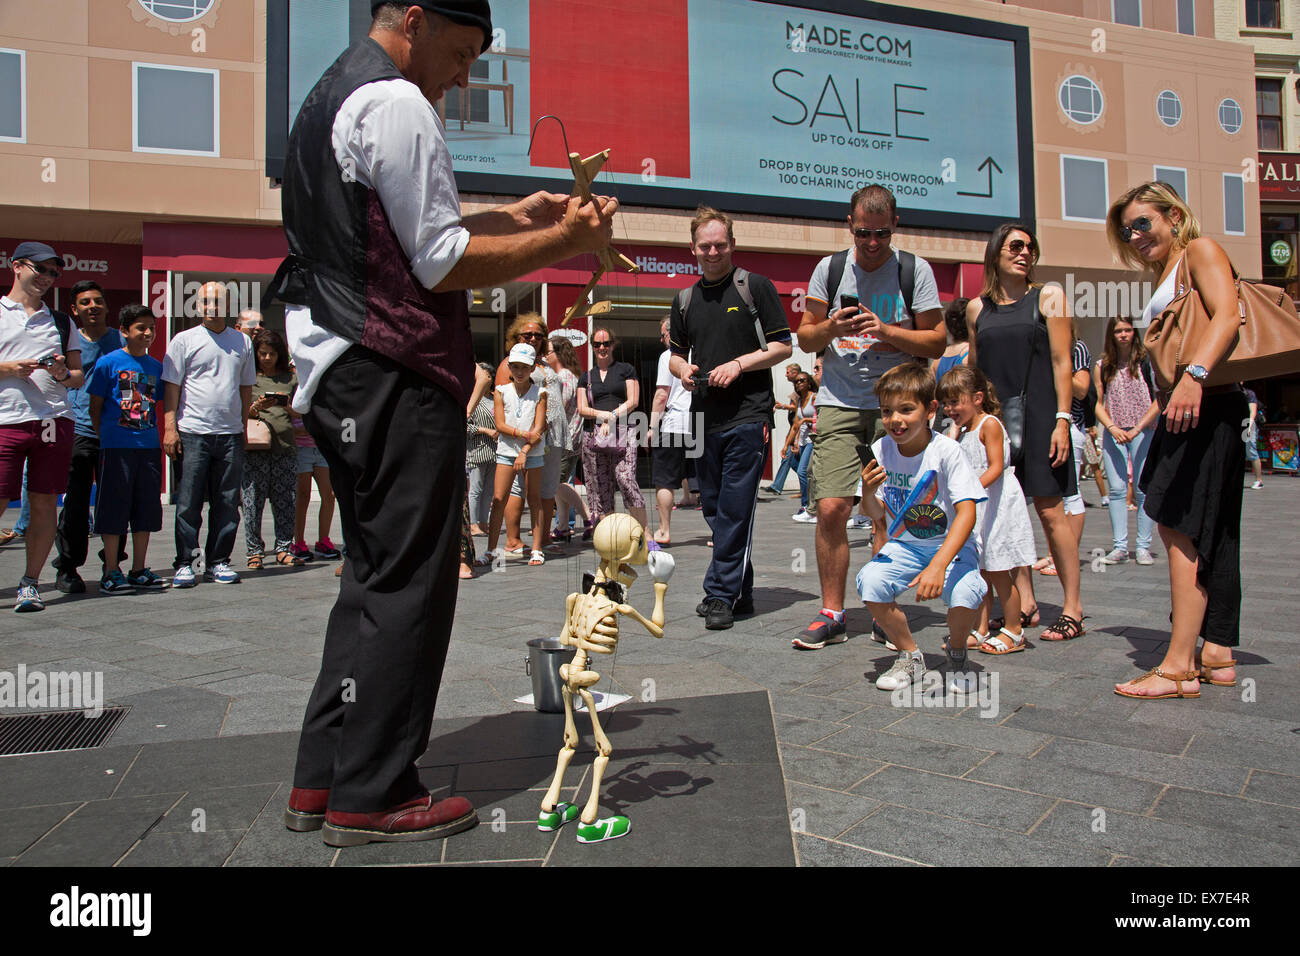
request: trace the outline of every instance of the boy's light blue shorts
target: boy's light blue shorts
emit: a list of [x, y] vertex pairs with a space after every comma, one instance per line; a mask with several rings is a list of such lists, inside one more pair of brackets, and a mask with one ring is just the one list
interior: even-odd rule
[[[898, 541], [889, 541], [874, 558], [859, 571], [856, 580], [857, 591], [864, 603], [891, 603], [908, 588], [908, 584], [928, 566], [937, 549], [923, 549]], [[946, 570], [942, 597], [947, 607], [977, 609], [987, 593], [987, 585], [979, 571], [978, 553], [974, 544], [969, 541]]]

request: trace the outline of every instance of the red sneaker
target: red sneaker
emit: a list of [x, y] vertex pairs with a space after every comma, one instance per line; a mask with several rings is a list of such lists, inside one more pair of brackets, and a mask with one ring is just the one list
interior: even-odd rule
[[330, 810], [326, 812], [322, 838], [327, 845], [338, 847], [360, 845], [372, 842], [406, 842], [442, 838], [471, 828], [478, 823], [478, 817], [471, 803], [463, 797], [453, 797], [435, 801], [431, 794], [426, 793], [389, 810], [372, 813], [353, 813]]
[[295, 787], [291, 792], [287, 808], [284, 815], [284, 821], [287, 828], [297, 832], [308, 832], [318, 830], [324, 825], [329, 793], [329, 789], [312, 789]]

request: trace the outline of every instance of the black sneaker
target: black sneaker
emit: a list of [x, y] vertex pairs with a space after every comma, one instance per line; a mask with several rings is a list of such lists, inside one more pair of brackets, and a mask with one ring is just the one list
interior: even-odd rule
[[743, 597], [737, 600], [733, 608], [733, 615], [753, 615], [755, 608], [752, 596], [747, 598]]
[[707, 597], [697, 605], [695, 609], [696, 616], [705, 617], [708, 611], [709, 600]]
[[819, 649], [828, 644], [835, 644], [847, 641], [847, 627], [845, 622], [839, 621], [823, 613], [819, 613], [812, 623], [792, 641], [792, 646], [798, 649]]
[[711, 598], [706, 601], [705, 625], [707, 629], [713, 630], [730, 629], [734, 623], [732, 610], [726, 601], [718, 598]]
[[71, 594], [79, 594], [87, 592], [84, 580], [75, 571], [71, 572], [65, 572], [61, 571], [57, 573], [56, 582], [56, 588], [61, 592]]
[[114, 570], [101, 578], [99, 589], [101, 593], [110, 595], [119, 594], [133, 594], [136, 590], [126, 579], [121, 570]]

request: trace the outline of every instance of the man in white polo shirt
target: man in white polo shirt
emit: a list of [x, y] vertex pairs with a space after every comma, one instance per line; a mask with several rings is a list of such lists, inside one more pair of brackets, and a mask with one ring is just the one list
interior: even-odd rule
[[80, 368], [81, 337], [66, 315], [51, 312], [42, 300], [61, 273], [62, 260], [50, 246], [37, 242], [22, 242], [16, 248], [10, 265], [15, 279], [8, 295], [0, 298], [0, 513], [21, 494], [25, 466], [31, 518], [25, 537], [27, 565], [20, 583], [14, 611], [29, 612], [44, 610], [38, 589], [39, 574], [55, 538], [57, 498], [66, 488], [74, 440], [74, 410], [67, 397], [67, 388], [80, 388], [84, 381]]
[[205, 579], [224, 584], [239, 583], [239, 576], [229, 565], [239, 521], [244, 435], [256, 369], [249, 337], [226, 325], [226, 289], [221, 283], [211, 282], [202, 287], [203, 324], [177, 334], [169, 343], [163, 367], [165, 423], [163, 448], [168, 457], [181, 459], [181, 473], [177, 489], [175, 524], [176, 553], [173, 586], [183, 588], [195, 585], [204, 493], [209, 497], [209, 527], [204, 555], [206, 567]]

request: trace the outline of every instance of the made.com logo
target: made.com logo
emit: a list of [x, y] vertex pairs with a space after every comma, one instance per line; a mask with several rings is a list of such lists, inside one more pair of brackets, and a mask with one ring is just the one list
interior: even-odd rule
[[864, 32], [857, 34], [850, 28], [838, 28], [832, 24], [825, 24], [819, 27], [816, 23], [805, 24], [801, 22], [797, 24], [785, 20], [785, 42], [793, 52], [803, 52], [811, 48], [820, 48], [826, 50], [840, 50], [856, 54], [880, 54], [905, 60], [912, 59], [912, 40], [889, 35]]
[[148, 893], [84, 893], [74, 884], [68, 893], [56, 893], [51, 898], [50, 925], [57, 928], [106, 927], [129, 927], [137, 937], [150, 935], [151, 928], [152, 895]]

